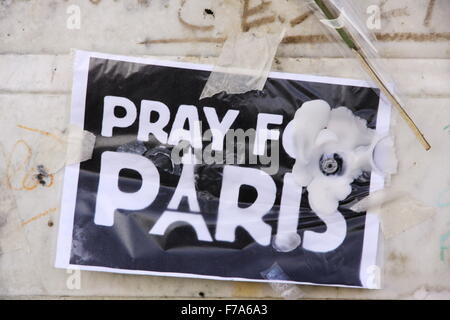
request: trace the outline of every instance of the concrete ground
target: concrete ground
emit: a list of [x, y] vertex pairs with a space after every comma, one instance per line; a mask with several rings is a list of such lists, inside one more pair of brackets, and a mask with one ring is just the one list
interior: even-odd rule
[[[362, 79], [368, 78], [355, 60], [322, 35], [324, 27], [305, 8], [302, 1], [269, 1], [251, 0], [249, 6], [255, 8], [248, 17], [242, 15], [244, 0], [80, 0], [76, 1], [34, 0], [0, 0], [0, 146], [4, 157], [16, 157], [13, 151], [14, 143], [21, 140], [29, 141], [32, 154], [37, 152], [30, 134], [18, 129], [6, 132], [6, 124], [22, 125], [50, 132], [66, 128], [71, 92], [72, 63], [71, 48], [127, 55], [154, 56], [158, 58], [214, 64], [226, 37], [243, 29], [256, 30], [271, 29], [284, 22], [289, 28], [278, 51], [271, 70]], [[347, 299], [368, 298], [407, 299], [450, 298], [450, 24], [448, 19], [450, 4], [449, 0], [360, 0], [360, 5], [368, 10], [367, 20], [375, 27], [380, 52], [388, 72], [404, 95], [407, 108], [432, 145], [432, 150], [426, 153], [394, 111], [393, 128], [400, 171], [392, 179], [390, 188], [405, 190], [409, 195], [382, 207], [382, 216], [389, 217], [402, 215], [400, 221], [420, 221], [401, 233], [385, 239], [380, 254], [383, 290], [371, 290], [307, 286], [298, 286], [305, 298]], [[0, 194], [0, 296], [6, 298], [84, 298], [88, 297], [155, 298], [281, 298], [280, 291], [266, 284], [126, 275], [81, 271], [67, 271], [53, 268], [62, 181], [61, 171], [50, 187], [14, 190], [3, 187]], [[380, 10], [380, 26], [374, 18], [374, 3]], [[0, 174], [9, 174], [4, 167]]]

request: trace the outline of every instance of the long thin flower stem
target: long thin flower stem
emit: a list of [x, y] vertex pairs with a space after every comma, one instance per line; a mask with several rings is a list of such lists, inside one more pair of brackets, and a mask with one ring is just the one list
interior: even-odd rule
[[[336, 31], [342, 39], [357, 57], [364, 68], [383, 93], [390, 101], [413, 132], [426, 151], [432, 148], [420, 130], [402, 106], [398, 100], [384, 83], [378, 74], [356, 42], [349, 32], [345, 27], [340, 28], [335, 28]], [[337, 19], [336, 14], [327, 6], [323, 0], [314, 0], [315, 3], [323, 13], [327, 19], [332, 20]]]

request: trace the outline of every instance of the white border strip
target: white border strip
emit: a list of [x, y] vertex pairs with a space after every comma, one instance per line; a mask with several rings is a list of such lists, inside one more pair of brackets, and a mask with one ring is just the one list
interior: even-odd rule
[[[65, 268], [69, 265], [72, 242], [73, 225], [77, 192], [79, 175], [79, 163], [65, 167], [61, 206], [56, 257], [55, 263], [55, 267], [61, 268]], [[74, 74], [72, 89], [70, 119], [70, 123], [78, 126], [84, 129], [85, 106], [87, 82], [90, 56], [82, 51], [75, 51], [73, 70]]]
[[[128, 274], [133, 274], [176, 277], [236, 281], [261, 282], [280, 282], [298, 284], [360, 288], [360, 287], [335, 284], [320, 284], [292, 281], [279, 281], [215, 276], [184, 273], [146, 271], [142, 270], [133, 270], [94, 266], [78, 265], [70, 264], [70, 258], [75, 208], [79, 174], [79, 163], [66, 167], [65, 171], [59, 227], [55, 267], [59, 268], [109, 272]], [[76, 50], [75, 53], [70, 122], [84, 129], [85, 104], [90, 57], [152, 65], [207, 71], [212, 71], [213, 66], [211, 65], [159, 60], [147, 58], [131, 57]], [[363, 287], [368, 288], [368, 279], [367, 268], [376, 264], [379, 229], [379, 223], [377, 215], [368, 212], [366, 216], [363, 248], [360, 275]], [[270, 78], [342, 85], [365, 87], [374, 87], [369, 81], [341, 78], [275, 72], [269, 72]], [[377, 132], [381, 134], [388, 133], [391, 109], [384, 99], [380, 99], [377, 121]], [[383, 188], [384, 184], [384, 177], [372, 171], [371, 179], [370, 192]]]

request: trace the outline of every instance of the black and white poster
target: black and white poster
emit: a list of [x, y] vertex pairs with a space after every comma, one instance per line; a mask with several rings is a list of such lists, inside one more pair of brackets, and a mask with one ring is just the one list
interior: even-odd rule
[[[56, 262], [56, 267], [124, 273], [244, 281], [271, 281], [372, 288], [379, 233], [378, 216], [372, 212], [353, 212], [350, 207], [384, 185], [383, 175], [362, 166], [348, 176], [353, 145], [360, 147], [365, 134], [381, 136], [389, 131], [390, 107], [380, 96], [380, 92], [365, 81], [272, 72], [263, 90], [236, 94], [220, 93], [208, 98], [198, 99], [213, 67], [204, 65], [117, 56], [81, 51], [75, 53], [71, 111], [71, 123], [97, 135], [92, 159], [65, 168]], [[314, 140], [299, 143], [295, 138], [299, 133]], [[310, 155], [296, 162], [299, 148]], [[296, 122], [299, 111], [303, 117]], [[335, 152], [330, 146], [338, 146]]]

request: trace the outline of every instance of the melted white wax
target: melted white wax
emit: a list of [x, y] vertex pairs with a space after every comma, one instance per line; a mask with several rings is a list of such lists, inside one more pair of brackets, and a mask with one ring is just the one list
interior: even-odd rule
[[[353, 114], [351, 110], [345, 107], [331, 109], [328, 103], [322, 100], [315, 100], [304, 103], [300, 109], [296, 112], [294, 120], [295, 134], [295, 143], [297, 155], [296, 162], [292, 171], [297, 183], [308, 190], [308, 198], [311, 209], [323, 220], [329, 220], [332, 216], [336, 218], [339, 202], [343, 200], [351, 193], [351, 183], [365, 171], [376, 170], [379, 174], [394, 174], [397, 164], [395, 157], [392, 139], [386, 136], [379, 136], [375, 130], [367, 127], [367, 121]], [[322, 155], [332, 155], [337, 154], [342, 160], [342, 168], [340, 172], [332, 175], [327, 175], [322, 172], [319, 165]], [[285, 252], [293, 250], [301, 244], [298, 238], [286, 235], [278, 237], [275, 242], [277, 249]]]

